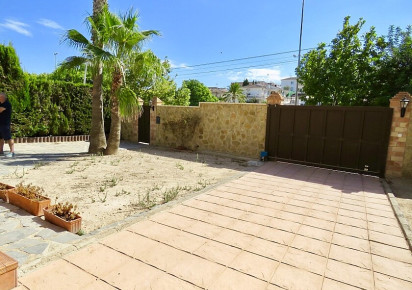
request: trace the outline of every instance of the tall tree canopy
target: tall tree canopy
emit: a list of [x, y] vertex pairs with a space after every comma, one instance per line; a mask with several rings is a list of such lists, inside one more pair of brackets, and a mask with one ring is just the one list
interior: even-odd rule
[[183, 81], [184, 86], [186, 86], [190, 91], [190, 106], [196, 106], [201, 102], [217, 102], [218, 100], [215, 96], [214, 97], [208, 87], [207, 88], [204, 84], [197, 80], [187, 80]]
[[229, 87], [228, 88], [228, 92], [224, 94], [222, 99], [226, 102], [233, 103], [242, 103], [246, 102], [246, 98], [240, 85], [241, 84], [234, 82], [236, 83], [231, 83]]
[[398, 28], [391, 28], [387, 37], [377, 36], [373, 26], [366, 32], [360, 36], [358, 36], [365, 22], [362, 18], [354, 25], [349, 24], [350, 16], [344, 18], [343, 27], [329, 45], [322, 43], [315, 49], [305, 54], [302, 59], [301, 65], [297, 70], [299, 81], [303, 84], [305, 93], [309, 96], [307, 103], [312, 104], [335, 105], [387, 105], [391, 97], [401, 90], [407, 90], [411, 91], [412, 61], [411, 28], [409, 26], [405, 32]]

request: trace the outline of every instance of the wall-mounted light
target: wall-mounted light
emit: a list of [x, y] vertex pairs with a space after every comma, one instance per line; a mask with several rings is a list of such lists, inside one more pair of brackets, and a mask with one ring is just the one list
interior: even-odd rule
[[154, 110], [155, 112], [155, 106], [153, 106], [153, 103], [151, 99], [149, 102], [149, 105], [153, 112]]
[[401, 117], [404, 117], [405, 115], [406, 109], [410, 101], [407, 97], [404, 97], [404, 98], [400, 100], [401, 113]]

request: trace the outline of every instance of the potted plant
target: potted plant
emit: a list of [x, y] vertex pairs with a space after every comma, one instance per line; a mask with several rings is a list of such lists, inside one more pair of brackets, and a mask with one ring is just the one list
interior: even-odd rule
[[40, 216], [43, 215], [43, 209], [50, 205], [50, 199], [42, 195], [44, 191], [41, 187], [30, 185], [32, 184], [24, 185], [23, 183], [19, 183], [15, 188], [8, 191], [8, 195], [9, 203], [15, 205], [36, 216]]
[[4, 200], [6, 202], [8, 202], [8, 191], [14, 188], [13, 186], [2, 183], [0, 183], [0, 198]]
[[81, 227], [81, 222], [82, 218], [80, 216], [78, 212], [76, 212], [77, 206], [73, 206], [73, 204], [66, 202], [65, 204], [61, 203], [58, 203], [48, 208], [44, 209], [45, 220], [63, 228], [72, 233], [76, 233], [80, 231]]

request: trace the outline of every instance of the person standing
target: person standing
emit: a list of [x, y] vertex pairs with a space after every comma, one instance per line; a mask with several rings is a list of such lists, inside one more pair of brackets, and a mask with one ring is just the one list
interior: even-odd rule
[[4, 156], [9, 157], [14, 157], [15, 153], [14, 152], [14, 142], [12, 138], [11, 137], [11, 129], [10, 127], [11, 123], [11, 119], [12, 107], [5, 93], [1, 92], [0, 93], [0, 154], [4, 154], [4, 153], [3, 149], [5, 141], [6, 143], [7, 141], [10, 148], [10, 152]]

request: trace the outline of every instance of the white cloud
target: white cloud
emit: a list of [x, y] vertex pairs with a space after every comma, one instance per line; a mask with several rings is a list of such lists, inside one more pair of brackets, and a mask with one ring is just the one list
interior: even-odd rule
[[182, 63], [178, 64], [174, 62], [175, 61], [169, 59], [168, 61], [169, 61], [171, 68], [172, 69], [181, 68], [185, 69], [189, 69], [187, 65], [184, 63]]
[[29, 25], [22, 22], [6, 19], [5, 23], [0, 23], [0, 26], [14, 31], [18, 33], [22, 34], [26, 36], [32, 36], [31, 32], [30, 31], [26, 29], [26, 27], [30, 27]]
[[237, 82], [242, 81], [247, 78], [250, 81], [254, 80], [259, 81], [263, 81], [276, 83], [280, 83], [280, 81], [283, 77], [281, 75], [281, 70], [276, 67], [272, 68], [260, 68], [262, 69], [252, 68], [245, 71], [229, 72], [227, 76], [229, 80], [233, 82]]
[[46, 19], [43, 19], [45, 18], [39, 20], [36, 22], [46, 27], [48, 27], [54, 29], [64, 30], [64, 28], [56, 22], [52, 20]]

